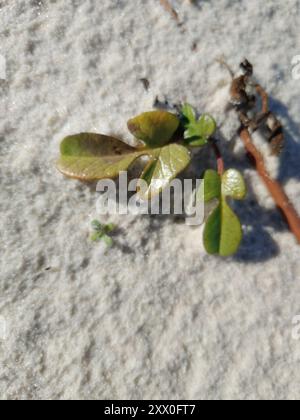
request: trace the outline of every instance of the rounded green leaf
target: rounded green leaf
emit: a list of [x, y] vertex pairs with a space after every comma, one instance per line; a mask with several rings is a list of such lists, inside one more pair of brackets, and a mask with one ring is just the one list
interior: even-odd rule
[[216, 124], [216, 122], [213, 117], [207, 114], [203, 114], [200, 118], [198, 123], [199, 127], [199, 136], [207, 139], [212, 136], [215, 132], [217, 127]]
[[171, 139], [178, 128], [180, 122], [177, 116], [171, 113], [164, 111], [153, 111], [144, 113], [128, 121], [128, 128], [133, 135], [138, 139], [143, 141], [148, 147], [160, 147], [166, 145]]
[[137, 150], [129, 146], [114, 138], [96, 134], [83, 133], [78, 135], [68, 137], [63, 140], [61, 146], [61, 156], [57, 164], [57, 168], [64, 174], [69, 177], [87, 181], [91, 181], [117, 177], [121, 171], [126, 171], [133, 162], [140, 157], [149, 155], [151, 164], [148, 164], [141, 178], [147, 181], [148, 188], [145, 194], [148, 198], [153, 194], [159, 193], [168, 183], [187, 167], [191, 158], [188, 149], [183, 146], [176, 144], [171, 144], [161, 148], [151, 149], [141, 149]]
[[149, 187], [150, 185], [157, 166], [157, 158], [153, 159], [155, 160], [150, 160], [150, 161], [146, 166], [140, 178], [140, 179], [145, 181]]
[[203, 146], [207, 143], [207, 139], [203, 138], [199, 138], [201, 139], [194, 140], [190, 140], [188, 141], [188, 145], [191, 147], [199, 147]]
[[224, 196], [228, 196], [234, 199], [238, 200], [242, 200], [245, 198], [247, 191], [246, 185], [243, 177], [241, 173], [238, 171], [234, 169], [230, 169], [226, 171], [222, 177], [222, 193]]
[[221, 195], [221, 179], [219, 174], [214, 170], [207, 170], [204, 175], [204, 178], [202, 184], [202, 193], [203, 201], [205, 202], [209, 202], [214, 199], [219, 199]]
[[239, 220], [236, 215], [227, 204], [225, 199], [223, 199], [215, 210], [211, 214], [209, 217], [204, 230], [204, 244], [206, 251], [210, 254], [218, 254], [223, 257], [227, 257], [236, 253], [240, 245], [242, 238], [242, 228]]
[[207, 221], [205, 227], [203, 237], [204, 242], [204, 246], [208, 254], [214, 255], [215, 254], [219, 254], [220, 248], [221, 226], [221, 205], [218, 205], [216, 209], [212, 212]]
[[184, 104], [181, 110], [182, 120], [183, 118], [184, 123], [188, 124], [189, 123], [195, 123], [196, 121], [196, 113], [193, 107], [189, 104]]
[[198, 121], [193, 117], [190, 108], [186, 105], [184, 109], [183, 119], [184, 129], [185, 127], [184, 137], [186, 141], [189, 145], [193, 147], [197, 147], [205, 145], [210, 137], [215, 133], [216, 129], [216, 122], [211, 116], [207, 114], [203, 114]]
[[147, 151], [138, 151], [135, 149], [115, 138], [97, 134], [89, 133], [84, 133], [67, 137], [61, 142], [61, 156], [57, 164], [58, 170], [68, 177], [86, 181], [91, 181], [109, 178], [114, 178], [118, 176], [119, 172], [127, 170], [130, 165], [138, 158], [143, 155], [147, 154]]
[[150, 161], [150, 162], [145, 169], [141, 177], [141, 180], [146, 181], [147, 186], [146, 191], [142, 190], [140, 192], [141, 197], [147, 199], [159, 193], [180, 173], [189, 165], [191, 159], [191, 155], [186, 147], [176, 144], [170, 144], [160, 149], [160, 151], [154, 159]]

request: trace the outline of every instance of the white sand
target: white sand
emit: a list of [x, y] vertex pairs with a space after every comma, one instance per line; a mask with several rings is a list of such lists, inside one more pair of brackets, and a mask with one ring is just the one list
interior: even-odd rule
[[[173, 102], [188, 100], [200, 110], [212, 112], [224, 124], [222, 89], [229, 76], [215, 61], [222, 55], [235, 68], [245, 55], [254, 63], [258, 78], [271, 94], [288, 132], [286, 152], [280, 174], [293, 201], [300, 212], [299, 158], [300, 82], [292, 79], [291, 58], [300, 53], [299, 20], [300, 0], [235, 0], [199, 1], [196, 8], [188, 2], [174, 1], [183, 24], [180, 29], [156, 0], [10, 0], [0, 2], [0, 53], [7, 61], [7, 81], [0, 81], [1, 261], [0, 300], [0, 395], [3, 399], [62, 399], [115, 398], [136, 399], [300, 398], [300, 341], [292, 340], [292, 318], [300, 312], [300, 250], [273, 205], [259, 179], [240, 152], [234, 166], [247, 165], [245, 174], [251, 187], [247, 201], [237, 208], [245, 224], [246, 236], [238, 257], [227, 260], [206, 256], [201, 244], [201, 228], [194, 229], [162, 217], [114, 217], [121, 231], [117, 236], [118, 246], [108, 251], [88, 240], [90, 221], [95, 212], [96, 192], [74, 181], [66, 181], [54, 168], [60, 140], [66, 135], [83, 131], [111, 133], [130, 138], [126, 130], [126, 119], [151, 107], [156, 94]], [[138, 79], [149, 78], [152, 87], [147, 94]], [[223, 126], [223, 133], [229, 135], [233, 128], [230, 123]], [[197, 52], [190, 51], [196, 41]]]

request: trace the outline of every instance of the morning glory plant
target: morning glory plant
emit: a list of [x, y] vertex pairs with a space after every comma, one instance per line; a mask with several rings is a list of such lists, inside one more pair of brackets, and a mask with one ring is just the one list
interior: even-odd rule
[[[130, 146], [118, 139], [100, 134], [84, 133], [66, 137], [61, 144], [61, 155], [56, 167], [66, 176], [84, 181], [95, 181], [108, 178], [116, 178], [121, 171], [126, 171], [138, 159], [144, 156], [149, 158], [139, 178], [148, 184], [148, 191], [145, 195], [148, 199], [154, 195], [159, 193], [176, 177], [187, 168], [191, 161], [191, 148], [207, 146], [210, 142], [214, 148], [218, 147], [211, 140], [217, 128], [215, 120], [209, 115], [205, 114], [197, 118], [194, 108], [186, 103], [181, 109], [179, 115], [162, 110], [158, 110], [144, 113], [128, 121], [128, 129], [138, 141], [136, 148]], [[211, 170], [204, 173], [204, 182], [205, 192], [202, 200], [207, 203], [216, 198], [216, 207], [207, 220], [204, 232], [204, 246], [209, 254], [218, 254], [222, 256], [229, 256], [236, 252], [239, 247], [242, 237], [242, 230], [240, 222], [227, 202], [228, 198], [243, 199], [246, 194], [246, 187], [241, 174], [233, 169], [225, 172], [219, 168], [219, 172]], [[104, 240], [110, 247], [112, 243], [108, 235], [109, 231], [98, 222], [94, 222], [92, 240], [97, 241]], [[184, 131], [183, 139], [178, 138], [177, 133]]]
[[[216, 168], [209, 169], [203, 175], [204, 182], [196, 195], [210, 210], [204, 226], [203, 243], [208, 254], [228, 257], [235, 254], [239, 249], [243, 236], [242, 226], [240, 220], [231, 207], [231, 201], [246, 199], [247, 189], [242, 174], [234, 168], [226, 168], [218, 142], [214, 137], [217, 125], [213, 117], [205, 113], [198, 117], [194, 108], [189, 104], [185, 104], [175, 113], [159, 110], [144, 113], [128, 120], [128, 128], [138, 142], [135, 148], [118, 139], [100, 134], [83, 133], [67, 137], [62, 141], [60, 149], [61, 153], [57, 166], [58, 170], [68, 177], [86, 181], [94, 181], [109, 178], [116, 178], [120, 172], [128, 170], [135, 161], [144, 157], [148, 158], [140, 175], [140, 179], [146, 182], [148, 188], [142, 197], [149, 200], [153, 195], [158, 194], [175, 178], [188, 167], [192, 159], [191, 151], [195, 148], [211, 147], [216, 158]], [[282, 124], [270, 109], [267, 92], [253, 79], [253, 67], [247, 59], [241, 63], [242, 76], [234, 77], [234, 73], [225, 62], [220, 61], [229, 71], [232, 77], [232, 83], [230, 87], [230, 106], [235, 109], [240, 125], [238, 134], [250, 159], [277, 206], [281, 211], [291, 231], [300, 245], [300, 217], [280, 183], [272, 178], [268, 171], [264, 156], [253, 142], [252, 133], [259, 130], [265, 136], [270, 148], [270, 154], [280, 158], [284, 143], [284, 134]], [[103, 240], [110, 246], [112, 242], [109, 236], [110, 228], [101, 226], [100, 221], [94, 228], [93, 240], [98, 241]]]

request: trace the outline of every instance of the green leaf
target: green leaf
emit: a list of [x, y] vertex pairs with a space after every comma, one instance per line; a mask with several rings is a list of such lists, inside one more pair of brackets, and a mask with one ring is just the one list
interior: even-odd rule
[[[114, 138], [101, 135], [86, 133], [68, 137], [64, 139], [61, 145], [61, 157], [57, 164], [58, 169], [64, 174], [69, 177], [87, 181], [91, 181], [117, 177], [120, 171], [126, 171], [131, 164], [137, 159], [143, 156], [148, 156], [153, 165], [148, 165], [142, 176], [147, 182], [152, 193], [158, 193], [174, 178], [187, 167], [191, 159], [189, 151], [186, 147], [176, 144], [171, 144], [161, 148], [151, 149], [135, 149]], [[150, 197], [149, 191], [146, 195]]]
[[106, 234], [110, 233], [115, 230], [116, 227], [113, 223], [105, 225], [101, 224], [98, 220], [93, 220], [91, 223], [92, 229], [96, 232]]
[[208, 115], [209, 114], [205, 114], [200, 117], [200, 118], [198, 122], [199, 135], [200, 137], [208, 139], [210, 137], [215, 133], [216, 129], [217, 128], [216, 123], [212, 116]]
[[187, 104], [184, 104], [181, 111], [183, 121], [186, 123], [196, 123], [196, 115], [195, 111], [191, 105]]
[[116, 228], [116, 225], [112, 223], [105, 226], [105, 232], [106, 234], [109, 233], [113, 232]]
[[103, 235], [98, 233], [99, 232], [94, 232], [91, 236], [91, 238], [90, 236], [91, 241], [95, 242], [99, 242], [102, 238]]
[[210, 254], [218, 254], [223, 257], [227, 257], [236, 253], [240, 245], [242, 238], [242, 228], [239, 220], [235, 214], [228, 205], [225, 199], [222, 199], [220, 203], [210, 216], [206, 224], [204, 232], [204, 244], [206, 251]]
[[207, 253], [214, 255], [215, 254], [219, 254], [220, 248], [221, 225], [221, 208], [220, 203], [215, 210], [212, 212], [207, 221], [205, 226], [203, 238], [204, 238], [204, 245]]
[[91, 236], [90, 238], [93, 242], [97, 242], [104, 241], [109, 248], [113, 245], [113, 241], [108, 234], [115, 230], [115, 225], [113, 224], [104, 225], [102, 224], [97, 220], [93, 220], [91, 224], [92, 228], [94, 231]]
[[91, 224], [92, 227], [94, 231], [98, 232], [102, 232], [104, 227], [103, 226], [98, 220], [93, 220]]
[[204, 244], [205, 248], [209, 254], [218, 254], [225, 257], [232, 255], [238, 250], [242, 239], [242, 228], [239, 219], [229, 206], [226, 200], [229, 197], [240, 200], [246, 197], [246, 186], [242, 175], [234, 169], [230, 169], [223, 174], [222, 178], [216, 171], [210, 170], [206, 171], [204, 178], [204, 191], [202, 195], [205, 202], [209, 202], [216, 198], [220, 202], [210, 215], [206, 223], [204, 231]]
[[[205, 145], [206, 143], [207, 145], [207, 139], [199, 138], [201, 139], [191, 140], [185, 139], [189, 141], [185, 142], [191, 147], [200, 147]], [[195, 136], [194, 138], [196, 138]]]
[[150, 161], [145, 168], [140, 178], [140, 179], [145, 181], [149, 187], [150, 183], [151, 185], [151, 181], [157, 165], [157, 159], [153, 159], [155, 160], [150, 160]]
[[178, 128], [180, 122], [177, 116], [171, 113], [164, 111], [153, 111], [144, 113], [128, 121], [128, 128], [133, 135], [138, 139], [143, 141], [147, 146], [151, 148], [160, 147], [166, 145], [171, 139]]
[[116, 178], [120, 172], [128, 169], [134, 162], [137, 158], [148, 153], [144, 151], [138, 151], [115, 138], [97, 134], [85, 133], [76, 135], [67, 137], [61, 142], [61, 156], [57, 164], [58, 170], [68, 177], [87, 181], [91, 181], [109, 178]]
[[181, 112], [183, 125], [185, 130], [184, 135], [186, 142], [189, 146], [196, 147], [202, 146], [206, 144], [209, 138], [213, 135], [216, 130], [216, 123], [214, 119], [209, 115], [205, 114], [200, 117], [198, 121], [196, 119], [196, 114], [193, 108], [189, 104], [185, 104], [183, 107]]
[[202, 198], [203, 196], [203, 201], [207, 203], [214, 199], [219, 199], [221, 194], [221, 179], [218, 173], [214, 170], [207, 170], [205, 173], [203, 183], [202, 182], [203, 189]]
[[190, 162], [191, 158], [189, 151], [183, 146], [176, 144], [171, 144], [160, 149], [160, 152], [155, 159], [151, 160], [145, 169], [140, 179], [146, 181], [148, 187], [147, 187], [146, 191], [140, 191], [140, 195], [144, 198], [148, 198], [159, 193], [181, 172], [187, 167]]
[[238, 171], [234, 169], [228, 169], [224, 174], [222, 178], [222, 195], [227, 196], [237, 200], [242, 200], [245, 198], [247, 191], [246, 185], [243, 177], [241, 173]]
[[111, 238], [107, 235], [103, 235], [102, 238], [102, 239], [105, 243], [107, 246], [108, 247], [112, 247], [114, 243], [113, 239]]
[[198, 127], [196, 122], [194, 125], [190, 125], [188, 129], [186, 130], [184, 134], [184, 138], [187, 144], [192, 147], [197, 147], [204, 146], [207, 142], [207, 138], [202, 137], [198, 134], [199, 132]]

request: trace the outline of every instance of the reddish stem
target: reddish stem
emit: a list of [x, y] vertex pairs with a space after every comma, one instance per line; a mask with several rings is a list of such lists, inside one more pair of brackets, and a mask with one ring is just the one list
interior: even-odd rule
[[220, 150], [215, 140], [211, 142], [217, 161], [217, 165], [218, 173], [221, 177], [224, 173], [225, 169], [224, 161]]
[[278, 182], [272, 179], [265, 166], [264, 159], [262, 155], [253, 143], [249, 132], [247, 128], [242, 128], [240, 132], [240, 136], [243, 142], [246, 149], [254, 159], [257, 171], [260, 176], [264, 182], [268, 190], [272, 196], [276, 204], [282, 211], [288, 223], [291, 230], [300, 244], [300, 218], [294, 207], [290, 201], [283, 188]]

